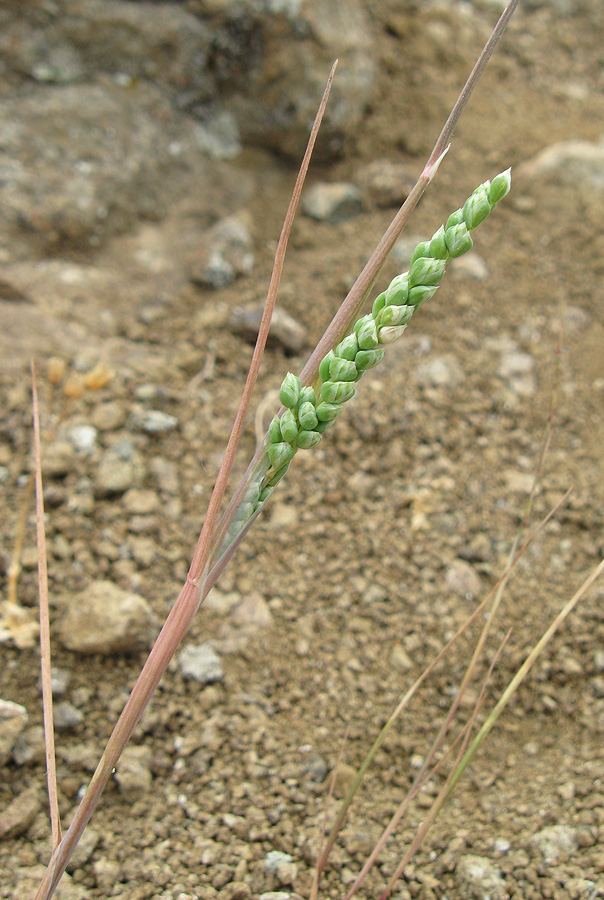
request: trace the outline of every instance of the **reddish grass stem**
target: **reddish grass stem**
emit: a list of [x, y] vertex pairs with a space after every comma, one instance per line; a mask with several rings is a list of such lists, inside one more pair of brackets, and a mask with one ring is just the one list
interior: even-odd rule
[[58, 801], [53, 716], [53, 705], [51, 681], [51, 655], [48, 586], [46, 540], [44, 517], [43, 486], [42, 479], [40, 430], [38, 396], [35, 368], [33, 360], [31, 364], [34, 449], [34, 463], [38, 560], [41, 673], [44, 733], [52, 843], [54, 851], [61, 841], [61, 827]]
[[96, 806], [104, 788], [135, 728], [166, 670], [169, 663], [199, 607], [209, 590], [203, 582], [210, 553], [212, 534], [224, 494], [265, 347], [292, 225], [316, 139], [326, 106], [337, 62], [333, 66], [312, 128], [307, 147], [290, 202], [277, 248], [272, 276], [259, 332], [242, 397], [185, 584], [167, 618], [108, 741], [107, 745], [87, 790], [64, 837], [56, 848], [34, 900], [50, 900], [70, 858]]

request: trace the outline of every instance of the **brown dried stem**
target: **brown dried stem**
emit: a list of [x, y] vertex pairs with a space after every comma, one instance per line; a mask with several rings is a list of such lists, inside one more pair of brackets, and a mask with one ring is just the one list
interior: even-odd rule
[[36, 495], [36, 519], [38, 556], [41, 675], [44, 731], [51, 830], [53, 850], [57, 848], [61, 840], [61, 826], [58, 802], [51, 679], [51, 655], [46, 544], [41, 457], [39, 409], [35, 367], [33, 361], [31, 365], [34, 447], [34, 468]]

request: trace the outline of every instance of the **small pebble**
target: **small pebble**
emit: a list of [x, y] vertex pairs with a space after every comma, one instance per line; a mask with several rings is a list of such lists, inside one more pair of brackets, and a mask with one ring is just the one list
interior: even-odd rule
[[91, 450], [96, 444], [98, 431], [95, 427], [88, 425], [78, 425], [70, 429], [68, 436], [70, 441], [76, 450], [85, 451]]
[[357, 173], [356, 180], [368, 201], [380, 207], [400, 206], [407, 197], [415, 181], [406, 165], [402, 163], [386, 159], [376, 159], [359, 169]]
[[264, 858], [264, 868], [266, 872], [274, 872], [284, 863], [290, 863], [293, 861], [293, 857], [287, 853], [279, 851], [269, 851]]
[[532, 837], [529, 843], [530, 848], [540, 856], [545, 864], [552, 864], [570, 856], [577, 850], [578, 846], [576, 829], [566, 825], [555, 825], [541, 830]]
[[56, 667], [51, 667], [51, 688], [53, 697], [58, 698], [64, 695], [69, 685], [71, 678], [71, 674], [68, 670]]
[[358, 216], [363, 210], [363, 205], [361, 192], [354, 184], [342, 183], [318, 183], [309, 189], [303, 197], [302, 203], [304, 214], [318, 221], [326, 221], [333, 225], [338, 224]]
[[475, 252], [471, 252], [453, 260], [451, 270], [453, 275], [470, 278], [476, 280], [484, 280], [489, 276], [489, 271], [486, 262], [480, 255]]
[[255, 632], [267, 628], [272, 624], [273, 618], [267, 603], [261, 595], [255, 592], [252, 592], [243, 596], [238, 604], [233, 608], [232, 615], [232, 620], [234, 624], [250, 632]]
[[157, 483], [159, 490], [172, 495], [177, 494], [180, 489], [180, 483], [177, 466], [174, 463], [161, 457], [154, 457], [149, 464], [150, 471]]
[[116, 401], [105, 402], [95, 406], [92, 413], [92, 425], [99, 431], [105, 432], [119, 429], [124, 423], [126, 419], [126, 411], [123, 405]]
[[122, 502], [127, 512], [131, 514], [144, 515], [154, 512], [159, 508], [159, 499], [156, 493], [151, 490], [131, 489], [122, 497]]
[[186, 679], [192, 679], [202, 684], [208, 684], [224, 681], [224, 672], [220, 658], [208, 642], [201, 645], [190, 645], [184, 648], [180, 653], [177, 660], [182, 676]]
[[505, 882], [499, 871], [488, 858], [475, 855], [469, 854], [460, 857], [455, 870], [457, 880], [462, 896], [468, 900], [507, 900], [508, 894], [505, 888]]
[[390, 656], [390, 662], [393, 668], [401, 672], [407, 672], [413, 668], [413, 662], [404, 648], [401, 644], [396, 644], [392, 649]]
[[511, 351], [506, 353], [502, 356], [498, 371], [499, 376], [506, 380], [513, 391], [520, 396], [532, 396], [536, 390], [536, 383], [534, 373], [534, 358], [528, 354], [518, 351]]
[[43, 726], [37, 725], [26, 729], [20, 734], [15, 743], [12, 753], [12, 758], [15, 763], [20, 766], [41, 763], [45, 761], [45, 739]]
[[[285, 311], [277, 307], [273, 313], [267, 343], [268, 347], [281, 347], [287, 354], [298, 354], [306, 344], [307, 334], [307, 328]], [[256, 304], [249, 306], [240, 306], [233, 309], [228, 320], [228, 326], [232, 332], [252, 344], [256, 341], [264, 309], [264, 304]]]
[[108, 451], [103, 455], [94, 477], [94, 488], [97, 496], [109, 496], [123, 493], [133, 486], [134, 478], [134, 467], [132, 461], [122, 459], [113, 451]]
[[26, 726], [28, 719], [27, 710], [21, 705], [11, 701], [0, 700], [0, 766], [3, 766], [9, 759], [14, 746], [17, 739]]
[[178, 417], [171, 415], [160, 410], [140, 410], [134, 415], [133, 422], [134, 426], [150, 434], [163, 434], [172, 431], [178, 427], [179, 423]]
[[126, 747], [117, 764], [115, 776], [121, 795], [130, 803], [135, 802], [145, 796], [151, 788], [152, 778], [150, 767], [152, 756], [151, 747], [130, 745]]
[[62, 478], [69, 474], [73, 469], [75, 464], [75, 452], [71, 443], [56, 440], [45, 449], [42, 456], [42, 472], [44, 477], [51, 478]]
[[22, 792], [0, 812], [0, 840], [9, 840], [25, 833], [33, 822], [40, 808], [40, 802], [37, 791], [33, 788]]
[[81, 711], [75, 707], [70, 703], [65, 701], [54, 705], [54, 713], [53, 717], [54, 725], [57, 731], [72, 731], [82, 724], [84, 717]]
[[138, 652], [149, 647], [157, 635], [157, 624], [150, 606], [141, 596], [126, 591], [109, 581], [95, 581], [85, 590], [78, 594], [65, 596], [63, 602], [64, 613], [57, 630], [57, 637], [67, 649], [86, 654], [97, 653], [107, 655]]
[[251, 272], [254, 266], [253, 243], [249, 228], [250, 218], [246, 213], [240, 213], [234, 216], [225, 217], [212, 228], [207, 236], [205, 253], [191, 264], [190, 277], [194, 283], [215, 289], [223, 288], [232, 283], [238, 278]]
[[474, 568], [468, 563], [460, 559], [455, 559], [446, 571], [445, 582], [448, 588], [460, 597], [470, 600], [475, 599], [480, 595], [482, 588], [482, 583], [480, 577]]
[[418, 364], [415, 370], [415, 378], [418, 384], [436, 388], [458, 385], [462, 379], [462, 373], [458, 364], [454, 357], [446, 356], [435, 357]]

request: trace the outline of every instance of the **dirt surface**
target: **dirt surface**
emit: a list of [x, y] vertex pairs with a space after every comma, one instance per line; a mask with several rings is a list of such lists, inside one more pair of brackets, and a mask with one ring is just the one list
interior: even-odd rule
[[[130, 775], [110, 782], [63, 897], [177, 900], [257, 897], [270, 890], [307, 898], [331, 773], [346, 733], [348, 737], [330, 814], [398, 699], [503, 573], [546, 437], [550, 438], [530, 519], [533, 528], [571, 486], [573, 494], [520, 560], [506, 587], [502, 609], [460, 715], [467, 722], [490, 662], [509, 629], [512, 633], [493, 674], [479, 723], [545, 629], [604, 554], [604, 442], [603, 191], [559, 172], [529, 179], [521, 165], [550, 144], [571, 138], [595, 142], [604, 133], [603, 31], [597, 8], [586, 4], [567, 15], [535, 6], [520, 13], [476, 92], [437, 179], [407, 231], [428, 237], [477, 184], [511, 164], [518, 172], [511, 195], [477, 232], [474, 253], [487, 265], [454, 269], [379, 368], [370, 372], [326, 441], [298, 458], [185, 640], [185, 646], [214, 641], [224, 674], [211, 685], [198, 684], [173, 664], [133, 739]], [[15, 298], [2, 303], [3, 320], [13, 337], [0, 362], [4, 408], [0, 448], [3, 479], [2, 554], [8, 568], [30, 463], [29, 354], [35, 351], [41, 368], [72, 334], [69, 365], [85, 371], [101, 360], [116, 371], [110, 385], [70, 402], [48, 451], [72, 441], [74, 425], [95, 427], [93, 447], [72, 450], [46, 482], [51, 618], [56, 627], [68, 596], [103, 579], [146, 598], [159, 622], [182, 585], [243, 382], [252, 347], [228, 330], [229, 309], [263, 296], [294, 171], [271, 155], [247, 148], [235, 163], [252, 185], [248, 204], [257, 262], [252, 272], [219, 292], [157, 279], [157, 296], [137, 297], [130, 261], [150, 230], [113, 239], [97, 253], [79, 254], [73, 266], [113, 259], [112, 297], [87, 295], [72, 305], [50, 296], [42, 314]], [[604, 585], [594, 586], [542, 655], [402, 878], [393, 896], [402, 898], [586, 898], [604, 896]], [[356, 181], [363, 166], [376, 159], [402, 160], [417, 174], [495, 15], [492, 8], [436, 7], [423, 20], [387, 2], [370, 4], [379, 48], [379, 86], [362, 131], [338, 163], [312, 170], [311, 180]], [[378, 754], [325, 875], [320, 896], [342, 898], [423, 761], [454, 695], [474, 645], [464, 637], [432, 676]], [[257, 390], [257, 402], [302, 364], [395, 211], [366, 204], [363, 214], [338, 225], [298, 218], [283, 279], [281, 306], [308, 328], [307, 347], [297, 356], [269, 349]], [[0, 811], [33, 787], [37, 805], [21, 835], [0, 841], [0, 897], [27, 898], [50, 845], [40, 731], [39, 652], [1, 645], [0, 697], [24, 705], [30, 719], [20, 739], [29, 756], [8, 758], [0, 783]], [[61, 697], [77, 713], [57, 735], [60, 808], [67, 823], [146, 654], [86, 655], [53, 645], [53, 664], [70, 677]], [[376, 899], [450, 771], [449, 757], [420, 792], [359, 895]], [[133, 464], [127, 489], [104, 496], [98, 468], [106, 453], [121, 449]], [[34, 517], [29, 511], [18, 600], [28, 608], [36, 603]], [[152, 408], [178, 418], [175, 429], [154, 435], [136, 427], [136, 416]], [[486, 859], [501, 876], [494, 887], [463, 875], [469, 855]], [[534, 837], [553, 825], [569, 840], [558, 859], [538, 849]], [[44, 427], [52, 428], [63, 400], [42, 378]], [[236, 469], [241, 473], [256, 444], [251, 416]], [[383, 273], [383, 286], [402, 268], [392, 259]], [[158, 488], [158, 470], [172, 473]]]

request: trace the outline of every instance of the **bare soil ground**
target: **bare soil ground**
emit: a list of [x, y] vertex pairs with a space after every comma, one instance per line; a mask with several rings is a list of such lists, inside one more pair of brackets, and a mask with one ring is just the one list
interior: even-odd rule
[[[487, 709], [554, 616], [600, 559], [604, 549], [604, 358], [602, 196], [563, 180], [532, 181], [518, 177], [511, 196], [476, 234], [476, 251], [489, 268], [486, 278], [454, 271], [378, 369], [363, 380], [357, 397], [319, 449], [300, 457], [221, 582], [222, 594], [261, 595], [273, 622], [222, 654], [225, 680], [204, 688], [171, 669], [134, 739], [149, 750], [150, 787], [132, 800], [111, 783], [91, 826], [97, 845], [73, 869], [69, 896], [128, 900], [257, 896], [272, 889], [307, 897], [328, 780], [347, 730], [349, 735], [336, 797], [403, 692], [502, 573], [525, 506], [552, 408], [552, 434], [530, 521], [536, 523], [570, 486], [572, 497], [519, 563], [506, 590], [504, 606], [481, 673], [509, 628], [513, 633], [492, 679]], [[119, 322], [122, 360], [106, 355], [117, 375], [108, 387], [74, 404], [61, 430], [98, 421], [98, 406], [111, 402], [124, 412], [114, 428], [99, 433], [92, 453], [75, 455], [68, 473], [47, 480], [51, 591], [54, 598], [104, 577], [146, 597], [159, 617], [165, 615], [183, 580], [252, 350], [225, 325], [231, 305], [263, 296], [293, 172], [261, 151], [248, 151], [236, 163], [250, 173], [255, 187], [250, 206], [258, 260], [255, 271], [233, 287], [212, 294], [190, 286], [171, 297], [160, 319], [130, 305], [127, 282], [110, 309]], [[405, 875], [395, 897], [459, 899], [484, 896], [460, 885], [457, 860], [468, 853], [488, 858], [503, 876], [502, 896], [525, 900], [596, 897], [604, 884], [604, 593], [597, 585], [554, 640], [511, 705]], [[408, 232], [427, 237], [480, 181], [563, 138], [599, 139], [604, 129], [602, 29], [591, 12], [560, 19], [553, 10], [539, 9], [520, 15], [477, 91], [435, 185], [422, 203]], [[380, 53], [380, 91], [356, 143], [339, 163], [312, 173], [315, 179], [354, 181], [358, 167], [377, 158], [402, 159], [418, 173], [482, 39], [433, 12], [426, 27], [391, 4], [375, 3]], [[340, 898], [405, 790], [443, 717], [472, 650], [463, 640], [431, 680], [377, 758], [325, 878], [321, 896]], [[369, 207], [360, 217], [336, 226], [299, 218], [284, 276], [281, 305], [309, 329], [308, 347], [318, 338], [394, 211]], [[83, 657], [55, 644], [53, 664], [71, 674], [66, 698], [85, 715], [81, 724], [58, 734], [60, 804], [67, 821], [145, 656]], [[21, 334], [20, 357], [0, 361], [5, 407], [0, 461], [11, 473], [3, 484], [2, 548], [10, 560], [30, 441], [27, 339]], [[89, 483], [100, 452], [128, 438], [145, 468], [158, 456], [175, 466], [179, 488], [142, 521], [120, 498], [96, 496]], [[43, 804], [26, 834], [0, 843], [0, 897], [28, 897], [23, 876], [49, 857], [47, 810]], [[26, 706], [32, 727], [41, 725], [38, 651], [1, 647], [0, 696]], [[446, 774], [446, 765], [423, 790], [360, 895], [375, 899]], [[45, 765], [36, 754], [27, 766], [8, 761], [0, 785], [0, 809], [33, 785], [43, 802]], [[179, 429], [157, 437], [132, 430], [129, 414], [140, 399], [179, 418]], [[545, 860], [530, 844], [537, 832], [554, 824], [571, 828], [575, 846], [556, 860]], [[228, 613], [202, 608], [187, 641], [195, 643], [233, 636]], [[258, 387], [258, 400], [306, 360], [270, 349]], [[19, 596], [26, 606], [36, 603], [34, 530], [30, 516]], [[295, 869], [267, 872], [265, 858], [274, 849], [291, 855]], [[243, 442], [239, 472], [256, 444], [251, 419]], [[125, 249], [113, 245], [117, 272]], [[148, 473], [135, 488], [155, 487]], [[388, 263], [384, 284], [400, 267]]]

